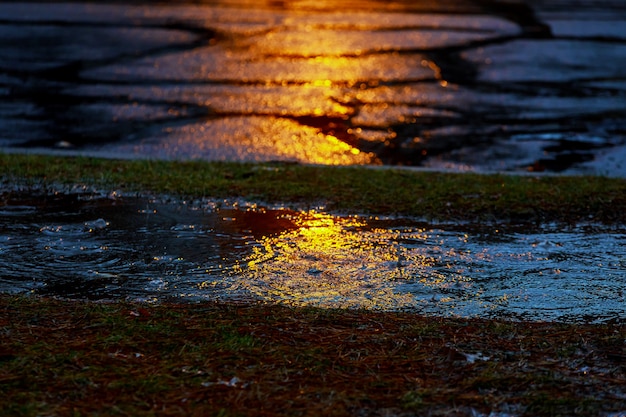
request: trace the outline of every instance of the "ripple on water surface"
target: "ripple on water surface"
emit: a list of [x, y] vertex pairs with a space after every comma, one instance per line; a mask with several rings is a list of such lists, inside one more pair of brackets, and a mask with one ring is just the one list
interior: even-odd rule
[[454, 225], [429, 225], [409, 219], [380, 219], [351, 216], [334, 216], [320, 211], [297, 211], [203, 201], [169, 203], [140, 198], [89, 197], [63, 200], [62, 208], [36, 201], [9, 201], [0, 211], [0, 291], [27, 292], [72, 298], [149, 300], [153, 301], [212, 300], [261, 301], [302, 306], [361, 308], [387, 311], [407, 310], [430, 315], [478, 317], [506, 317], [531, 320], [622, 320], [626, 313], [624, 294], [626, 287], [626, 233], [622, 230], [587, 232], [583, 229], [525, 231]]

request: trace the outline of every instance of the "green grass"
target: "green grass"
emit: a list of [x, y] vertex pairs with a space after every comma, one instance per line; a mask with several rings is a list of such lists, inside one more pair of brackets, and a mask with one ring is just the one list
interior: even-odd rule
[[5, 183], [38, 186], [85, 184], [104, 189], [160, 193], [183, 197], [244, 198], [253, 202], [299, 206], [323, 205], [329, 210], [370, 214], [417, 216], [429, 220], [454, 221], [486, 221], [516, 223], [564, 222], [571, 223], [584, 221], [622, 223], [626, 222], [626, 180], [587, 176], [539, 176], [459, 174], [422, 172], [394, 168], [384, 169], [361, 167], [326, 167], [291, 164], [265, 164], [210, 162], [180, 162], [123, 160], [6, 154], [0, 154], [1, 180]]

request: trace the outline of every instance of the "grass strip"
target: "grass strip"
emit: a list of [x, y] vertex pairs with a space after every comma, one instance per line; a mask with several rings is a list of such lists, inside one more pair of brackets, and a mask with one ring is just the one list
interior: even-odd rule
[[177, 305], [99, 304], [0, 294], [0, 414], [28, 416], [49, 415], [102, 415], [303, 416], [404, 415], [459, 416], [506, 412], [518, 416], [593, 416], [626, 411], [626, 324], [585, 325], [505, 322], [467, 319], [426, 318], [403, 313], [288, 308], [284, 306], [217, 304]]
[[583, 221], [610, 223], [624, 223], [626, 219], [626, 180], [589, 176], [547, 176], [462, 174], [423, 172], [395, 168], [381, 169], [362, 167], [325, 167], [294, 164], [263, 164], [220, 162], [184, 162], [137, 160], [115, 160], [79, 157], [42, 156], [0, 153], [1, 179], [6, 184], [87, 184], [105, 188], [163, 193], [180, 196], [198, 196], [218, 198], [242, 198], [272, 204], [322, 204], [329, 210], [375, 214], [415, 216], [429, 220], [452, 221], [488, 221], [512, 223], [533, 223], [552, 222], [575, 223]]

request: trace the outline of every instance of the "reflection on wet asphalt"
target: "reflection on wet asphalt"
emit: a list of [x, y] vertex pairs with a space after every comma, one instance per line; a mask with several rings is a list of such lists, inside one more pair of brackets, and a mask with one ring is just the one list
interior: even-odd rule
[[294, 211], [203, 200], [180, 202], [78, 192], [70, 194], [43, 195], [38, 197], [9, 195], [0, 208], [0, 291], [96, 300], [191, 301], [205, 300], [258, 301], [304, 306], [360, 308], [386, 311], [405, 310], [436, 316], [494, 317], [530, 320], [590, 321], [623, 320], [626, 314], [626, 233], [622, 228], [613, 230], [588, 228], [531, 230], [523, 226], [498, 229], [489, 226], [424, 224], [412, 219], [386, 219], [334, 216], [318, 210]]
[[500, 1], [496, 0], [400, 1], [211, 1], [171, 2], [167, 5], [136, 1], [105, 3], [0, 3], [0, 146], [7, 149], [87, 153], [106, 156], [223, 160], [282, 160], [329, 164], [398, 164], [459, 170], [560, 171], [626, 176], [626, 74], [626, 4], [621, 0]]

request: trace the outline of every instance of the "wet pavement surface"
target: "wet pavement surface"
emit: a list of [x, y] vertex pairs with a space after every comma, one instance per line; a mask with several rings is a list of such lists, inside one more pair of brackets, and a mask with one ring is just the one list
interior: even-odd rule
[[332, 215], [321, 210], [288, 210], [280, 207], [264, 208], [242, 202], [200, 200], [184, 201], [95, 193], [85, 188], [66, 193], [4, 193], [0, 210], [0, 292], [28, 293], [74, 299], [194, 302], [205, 300], [282, 303], [296, 306], [339, 307], [394, 311], [410, 311], [429, 315], [579, 322], [622, 322], [626, 316], [626, 230], [622, 227], [581, 226], [564, 229], [554, 226], [545, 227], [433, 224], [405, 218], [378, 218]]
[[405, 1], [214, 1], [161, 3], [135, 1], [67, 3], [0, 2], [0, 148], [10, 151], [101, 155], [106, 157], [226, 160], [279, 160], [327, 164], [398, 164], [450, 170], [545, 171], [626, 176], [626, 3], [621, 0], [550, 0], [503, 1], [489, 0]]

